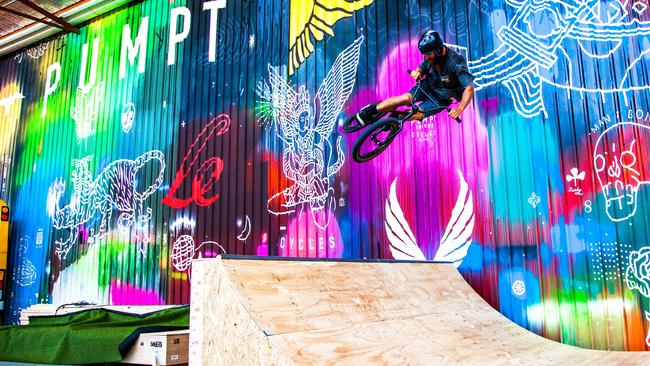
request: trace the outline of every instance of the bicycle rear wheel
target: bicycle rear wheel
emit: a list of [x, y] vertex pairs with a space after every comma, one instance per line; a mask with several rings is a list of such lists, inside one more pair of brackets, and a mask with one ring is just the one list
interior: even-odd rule
[[365, 162], [375, 157], [387, 148], [400, 131], [403, 123], [397, 119], [389, 117], [381, 120], [369, 126], [359, 137], [353, 148], [353, 159], [358, 162]]

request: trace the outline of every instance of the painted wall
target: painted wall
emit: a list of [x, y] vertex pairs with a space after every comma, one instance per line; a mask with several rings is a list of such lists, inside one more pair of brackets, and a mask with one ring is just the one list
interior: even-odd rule
[[[420, 258], [454, 261], [469, 283], [492, 305], [518, 324], [543, 336], [570, 344], [600, 349], [647, 350], [650, 315], [650, 255], [647, 141], [650, 133], [649, 79], [650, 17], [647, 1], [510, 1], [276, 0], [161, 1], [147, 0], [108, 14], [83, 27], [80, 35], [62, 35], [0, 60], [0, 91], [2, 198], [12, 204], [10, 322], [16, 322], [21, 309], [38, 302], [68, 303], [81, 300], [114, 304], [188, 303], [192, 258], [229, 254], [343, 258]], [[417, 47], [418, 34], [431, 28], [439, 31], [449, 46], [468, 59], [477, 92], [460, 125], [442, 113], [419, 123], [409, 121], [389, 148], [369, 163], [355, 163], [350, 152], [360, 133], [344, 134], [340, 124], [364, 104], [409, 90], [413, 84], [406, 72], [421, 60]]]

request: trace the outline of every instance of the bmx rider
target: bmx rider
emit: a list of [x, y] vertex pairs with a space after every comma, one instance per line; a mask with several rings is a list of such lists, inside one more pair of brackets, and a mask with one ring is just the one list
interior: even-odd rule
[[380, 102], [371, 104], [361, 109], [356, 116], [358, 123], [363, 126], [373, 123], [386, 113], [394, 111], [397, 107], [411, 105], [412, 101], [416, 102], [423, 102], [419, 106], [422, 111], [417, 113], [409, 119], [414, 120], [421, 120], [426, 117], [436, 114], [446, 109], [452, 102], [452, 98], [459, 102], [457, 106], [448, 112], [450, 117], [456, 119], [460, 116], [472, 100], [474, 93], [474, 88], [472, 84], [474, 77], [468, 70], [467, 62], [463, 56], [445, 46], [443, 40], [437, 32], [430, 30], [420, 36], [418, 44], [419, 51], [424, 55], [424, 59], [416, 69], [410, 72], [410, 76], [416, 81], [422, 79], [419, 86], [415, 86], [407, 93], [398, 96], [394, 96]]

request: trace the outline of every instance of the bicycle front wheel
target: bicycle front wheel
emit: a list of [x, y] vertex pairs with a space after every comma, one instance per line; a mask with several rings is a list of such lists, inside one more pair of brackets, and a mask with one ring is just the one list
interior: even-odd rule
[[352, 133], [360, 130], [366, 126], [364, 126], [360, 125], [357, 119], [356, 114], [354, 114], [348, 118], [344, 123], [342, 127], [345, 132], [348, 133]]
[[353, 159], [358, 162], [366, 162], [377, 156], [387, 148], [400, 131], [403, 123], [397, 119], [389, 117], [381, 120], [369, 126], [360, 136], [353, 148]]

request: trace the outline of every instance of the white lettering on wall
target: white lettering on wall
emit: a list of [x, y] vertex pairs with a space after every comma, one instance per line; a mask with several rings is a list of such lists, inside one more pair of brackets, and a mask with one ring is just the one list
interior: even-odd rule
[[204, 11], [208, 10], [210, 13], [209, 43], [209, 62], [216, 62], [216, 39], [217, 41], [216, 32], [217, 34], [218, 9], [226, 8], [226, 0], [218, 0], [214, 1], [208, 1], [203, 4], [203, 9]]
[[120, 64], [119, 79], [122, 80], [126, 75], [126, 58], [128, 54], [129, 63], [132, 67], [136, 57], [139, 57], [138, 62], [138, 73], [142, 73], [145, 71], [148, 31], [148, 17], [143, 17], [139, 30], [134, 42], [131, 39], [131, 30], [129, 24], [125, 24], [123, 28], [121, 49], [120, 58]]
[[48, 67], [47, 71], [47, 75], [46, 84], [44, 95], [44, 100], [42, 112], [42, 118], [45, 118], [47, 109], [48, 96], [52, 94], [57, 88], [60, 80], [61, 70], [61, 66], [59, 62], [56, 62]]
[[94, 85], [96, 80], [96, 74], [98, 57], [99, 45], [99, 38], [94, 38], [93, 42], [91, 60], [90, 73], [88, 82], [86, 82], [87, 61], [88, 57], [88, 43], [84, 44], [82, 47], [81, 65], [80, 70], [79, 87], [85, 95]]
[[[170, 21], [170, 34], [168, 54], [168, 65], [174, 65], [176, 58], [176, 44], [184, 40], [188, 35], [190, 31], [191, 21], [191, 14], [190, 10], [186, 7], [179, 7], [171, 10]], [[178, 20], [179, 16], [183, 16], [183, 28], [181, 32], [177, 33], [178, 24]]]

